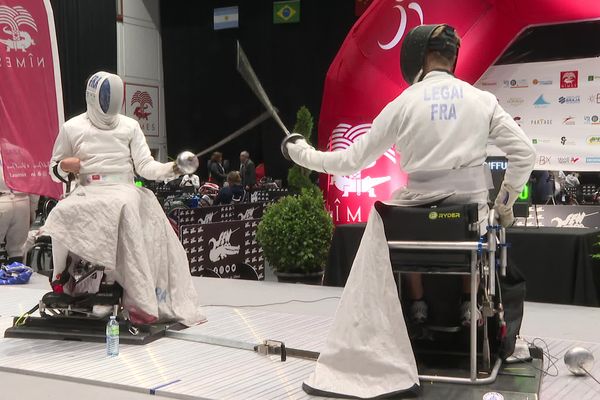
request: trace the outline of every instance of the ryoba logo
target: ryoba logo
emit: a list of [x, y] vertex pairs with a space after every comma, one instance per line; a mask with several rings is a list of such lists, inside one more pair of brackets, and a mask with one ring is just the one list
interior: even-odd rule
[[443, 219], [457, 219], [461, 217], [461, 213], [457, 212], [451, 213], [439, 213], [437, 212], [433, 211], [429, 213], [429, 218], [430, 220]]

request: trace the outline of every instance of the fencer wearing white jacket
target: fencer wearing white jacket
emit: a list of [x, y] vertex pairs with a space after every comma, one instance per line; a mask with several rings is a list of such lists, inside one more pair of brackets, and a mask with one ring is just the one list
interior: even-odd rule
[[105, 267], [109, 280], [116, 280], [124, 289], [123, 305], [129, 311], [132, 321], [139, 323], [175, 320], [191, 325], [202, 321], [195, 290], [192, 284], [186, 253], [152, 191], [134, 186], [134, 172], [149, 180], [160, 180], [176, 176], [178, 172], [173, 163], [160, 163], [153, 159], [138, 121], [119, 114], [123, 99], [123, 83], [117, 75], [99, 71], [89, 79], [86, 88], [87, 112], [65, 122], [55, 142], [50, 166], [51, 174], [58, 181], [68, 181], [70, 174], [79, 185], [53, 209], [40, 231], [53, 239], [54, 280], [66, 268], [65, 260], [69, 251], [88, 261]]
[[[495, 204], [501, 216], [507, 218], [505, 225], [511, 224], [510, 211], [515, 200], [528, 180], [535, 161], [535, 152], [530, 140], [510, 115], [503, 110], [493, 94], [480, 90], [444, 71], [431, 71], [422, 80], [409, 87], [398, 97], [387, 105], [375, 119], [369, 133], [343, 151], [327, 152], [316, 151], [303, 140], [287, 146], [290, 157], [298, 164], [313, 170], [334, 175], [352, 175], [378, 159], [383, 153], [394, 145], [401, 154], [401, 169], [408, 174], [408, 186], [396, 192], [392, 200], [408, 205], [427, 204], [454, 196], [469, 197], [471, 201], [487, 207], [489, 182], [481, 171], [486, 159], [488, 143], [492, 143], [506, 153], [508, 165], [502, 187]], [[467, 174], [468, 180], [463, 183], [456, 180]], [[507, 205], [504, 200], [508, 194], [512, 202]], [[428, 182], [421, 182], [424, 175], [428, 177]], [[479, 217], [486, 219], [487, 213]], [[421, 190], [427, 183], [428, 189]]]
[[[507, 153], [508, 165], [504, 181], [495, 205], [503, 225], [512, 224], [512, 205], [527, 181], [534, 164], [535, 154], [529, 140], [521, 129], [499, 105], [494, 95], [477, 89], [452, 76], [460, 41], [452, 28], [446, 25], [421, 25], [410, 32], [404, 39], [401, 60], [404, 77], [412, 85], [385, 107], [375, 119], [369, 132], [343, 151], [327, 152], [318, 151], [294, 134], [284, 141], [284, 150], [295, 163], [312, 170], [335, 175], [351, 175], [368, 166], [394, 145], [401, 156], [401, 169], [409, 175], [407, 187], [399, 188], [387, 202], [405, 207], [435, 203], [448, 204], [478, 203], [482, 232], [488, 215], [488, 196], [491, 180], [489, 170], [484, 166], [488, 141]], [[382, 219], [373, 207], [330, 331], [313, 373], [302, 385], [309, 394], [339, 397], [380, 398], [417, 391], [419, 386], [418, 372], [404, 320], [392, 269]]]

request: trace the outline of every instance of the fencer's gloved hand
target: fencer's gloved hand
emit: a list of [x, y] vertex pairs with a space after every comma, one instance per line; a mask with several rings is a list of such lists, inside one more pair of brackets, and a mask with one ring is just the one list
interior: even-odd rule
[[78, 174], [80, 170], [80, 159], [75, 157], [67, 157], [60, 162], [60, 168], [65, 172], [69, 173]]
[[172, 168], [173, 172], [174, 173], [176, 177], [183, 175], [185, 175], [183, 171], [181, 171], [181, 170], [176, 163], [173, 162], [172, 164]]
[[[297, 143], [301, 146], [307, 146], [310, 147], [304, 138], [304, 136], [298, 133], [292, 133], [285, 136], [281, 143], [281, 151], [285, 159], [293, 161], [297, 163], [297, 159], [292, 158], [288, 150], [291, 148], [297, 153], [301, 151], [294, 147], [287, 147]], [[298, 142], [304, 142], [303, 145]], [[303, 148], [305, 147], [300, 147]]]
[[504, 227], [509, 227], [513, 225], [515, 221], [513, 211], [513, 206], [518, 197], [520, 192], [507, 185], [503, 183], [494, 203], [494, 209], [501, 225]]
[[313, 147], [308, 144], [305, 139], [300, 139], [293, 143], [287, 143], [286, 146], [289, 155], [292, 161], [296, 162], [297, 163], [298, 161], [300, 152], [304, 149], [313, 149]]

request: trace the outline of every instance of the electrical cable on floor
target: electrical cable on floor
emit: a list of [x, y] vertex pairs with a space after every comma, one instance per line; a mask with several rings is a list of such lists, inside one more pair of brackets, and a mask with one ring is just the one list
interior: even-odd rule
[[251, 308], [268, 306], [289, 304], [294, 302], [303, 303], [314, 303], [326, 300], [335, 299], [340, 299], [340, 296], [332, 296], [311, 300], [306, 300], [294, 299], [286, 301], [260, 304], [244, 305], [217, 304], [211, 304], [203, 305], [203, 307], [220, 307], [243, 308]]
[[[533, 346], [538, 347], [542, 350], [544, 357], [548, 359], [548, 363], [547, 367], [543, 369], [530, 365], [530, 367], [538, 371], [542, 372], [545, 376], [556, 377], [559, 375], [559, 370], [557, 364], [559, 357], [553, 356], [550, 352], [548, 344], [541, 338], [534, 338], [531, 342], [521, 337], [529, 346]], [[517, 357], [513, 357], [522, 362], [527, 363], [530, 361], [528, 360], [521, 359]], [[545, 348], [536, 345], [536, 341], [541, 341]], [[549, 372], [552, 367], [556, 373], [551, 373]]]

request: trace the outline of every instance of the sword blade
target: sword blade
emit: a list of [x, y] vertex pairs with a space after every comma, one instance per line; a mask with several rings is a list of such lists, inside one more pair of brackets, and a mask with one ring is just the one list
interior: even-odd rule
[[[174, 331], [166, 330], [166, 336], [171, 338], [207, 344], [256, 352], [263, 354], [263, 350], [266, 351], [266, 355], [277, 355], [281, 356], [281, 348], [271, 345], [270, 342], [275, 342], [268, 340], [258, 344], [232, 339], [194, 333], [193, 335], [184, 333], [186, 331]], [[285, 346], [285, 353], [287, 357], [300, 358], [310, 360], [317, 360], [320, 354], [319, 352], [307, 350], [291, 348]], [[259, 350], [260, 347], [264, 348]]]
[[249, 122], [243, 126], [216, 143], [196, 154], [197, 157], [200, 157], [214, 150], [236, 138], [246, 132], [263, 122], [271, 117], [271, 113], [269, 111], [265, 111], [260, 115]]
[[273, 106], [268, 96], [263, 88], [252, 67], [238, 40], [237, 45], [237, 70], [249, 86], [254, 93], [286, 135], [290, 135], [290, 133], [281, 120], [276, 110]]

